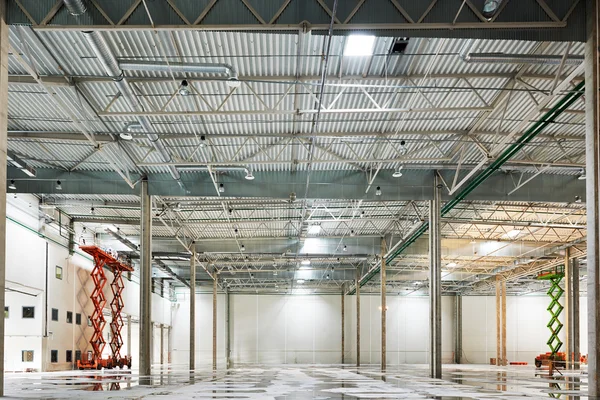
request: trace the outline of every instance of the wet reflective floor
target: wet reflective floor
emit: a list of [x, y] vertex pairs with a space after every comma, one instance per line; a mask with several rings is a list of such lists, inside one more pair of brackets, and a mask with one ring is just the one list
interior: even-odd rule
[[336, 365], [252, 365], [214, 372], [209, 370], [197, 371], [192, 375], [188, 371], [174, 367], [153, 369], [153, 375], [140, 377], [135, 371], [118, 370], [7, 374], [5, 388], [7, 398], [44, 399], [180, 399], [398, 399], [434, 399], [449, 400], [454, 399], [585, 398], [581, 393], [587, 393], [587, 376], [585, 371], [555, 371], [550, 377], [548, 369], [538, 369], [532, 366], [517, 366], [501, 367], [478, 365], [444, 365], [442, 381], [428, 378], [428, 367], [424, 365], [405, 365], [388, 367], [384, 373], [376, 366], [357, 367]]

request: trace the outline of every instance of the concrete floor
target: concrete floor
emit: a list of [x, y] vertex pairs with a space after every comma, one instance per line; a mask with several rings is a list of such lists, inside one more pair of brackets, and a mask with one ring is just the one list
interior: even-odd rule
[[153, 386], [139, 386], [139, 375], [125, 371], [101, 371], [87, 372], [75, 371], [48, 373], [7, 374], [5, 389], [8, 398], [65, 399], [85, 398], [90, 399], [158, 399], [162, 400], [181, 399], [357, 399], [494, 399], [565, 397], [566, 393], [579, 395], [580, 391], [568, 391], [565, 384], [575, 382], [579, 389], [586, 393], [587, 375], [565, 371], [554, 379], [548, 377], [548, 371], [529, 366], [498, 367], [475, 365], [445, 365], [443, 371], [444, 380], [434, 380], [427, 378], [428, 370], [426, 365], [406, 365], [391, 367], [383, 374], [376, 366], [357, 367], [334, 365], [298, 365], [260, 366], [256, 365], [237, 368], [213, 373], [209, 371], [197, 372], [191, 378], [186, 370], [157, 370], [152, 376]]

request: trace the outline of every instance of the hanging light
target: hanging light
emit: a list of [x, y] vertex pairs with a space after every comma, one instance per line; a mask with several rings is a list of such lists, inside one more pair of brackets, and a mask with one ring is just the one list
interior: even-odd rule
[[17, 189], [15, 183], [15, 181], [13, 180], [11, 180], [9, 185], [8, 188], [12, 190], [16, 190]]
[[305, 259], [301, 261], [301, 265], [307, 266], [311, 264], [311, 260], [309, 259]]
[[187, 81], [186, 79], [182, 80], [179, 90], [179, 94], [183, 96], [186, 96], [190, 94], [190, 91], [188, 87], [189, 85]]
[[355, 232], [356, 231], [352, 230], [351, 229], [350, 236], [355, 236]]
[[219, 186], [219, 191], [220, 193], [224, 193], [225, 191], [224, 185], [222, 182]]
[[240, 246], [240, 250], [243, 252], [246, 250], [245, 246], [243, 244]]
[[343, 250], [345, 253], [347, 251], [347, 247], [348, 246], [344, 245]]
[[57, 179], [55, 189], [58, 190], [62, 190], [62, 187], [61, 182], [62, 181], [58, 180]]
[[583, 168], [580, 172], [579, 177], [578, 175], [578, 180], [586, 180], [586, 170], [584, 169]]
[[205, 135], [201, 135], [200, 138], [200, 147], [205, 147], [205, 143], [206, 139]]
[[482, 14], [486, 19], [491, 20], [497, 13], [500, 7], [504, 0], [486, 0], [483, 7], [482, 12]]
[[364, 218], [365, 216], [365, 211], [361, 211], [360, 218]]
[[253, 180], [256, 178], [253, 175], [252, 171], [248, 170], [247, 169], [245, 179], [248, 180]]
[[379, 185], [376, 189], [376, 193], [375, 191], [376, 196], [381, 196], [382, 194], [382, 192], [380, 187]]
[[402, 170], [403, 168], [402, 164], [401, 166], [396, 169], [392, 176], [395, 178], [398, 178], [403, 176]]

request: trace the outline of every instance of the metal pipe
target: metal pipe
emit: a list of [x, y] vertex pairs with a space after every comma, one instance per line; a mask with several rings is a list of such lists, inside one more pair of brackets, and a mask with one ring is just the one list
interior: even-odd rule
[[[473, 47], [474, 39], [468, 39], [463, 46], [458, 56], [466, 63], [510, 64], [523, 64], [546, 65], [560, 65], [563, 59], [562, 55], [527, 54], [506, 53], [492, 52], [472, 53], [468, 51]], [[569, 55], [565, 60], [565, 65], [580, 65], [584, 60], [584, 56], [576, 55]]]
[[227, 75], [229, 80], [238, 81], [238, 75], [234, 67], [228, 64], [197, 63], [157, 62], [124, 60], [119, 63], [120, 69], [124, 71], [139, 71], [162, 72], [185, 73], [195, 73], [218, 74], [222, 74]]
[[230, 294], [227, 288], [226, 295], [225, 314], [226, 322], [225, 320], [226, 340], [226, 367], [227, 369], [231, 368], [231, 346], [230, 323]]
[[462, 352], [462, 297], [460, 294], [455, 296], [455, 343], [454, 362], [457, 364], [461, 364]]
[[[138, 113], [143, 111], [143, 108], [139, 102], [128, 81], [123, 75], [118, 62], [111, 50], [102, 33], [97, 31], [86, 31], [84, 35], [90, 47], [96, 55], [108, 76], [118, 76], [122, 78], [114, 81], [120, 92], [133, 111]], [[159, 137], [154, 131], [151, 123], [147, 117], [138, 115], [137, 119], [139, 123], [143, 128], [152, 144], [160, 155], [164, 162], [172, 162], [172, 157]], [[87, 9], [83, 0], [63, 0], [64, 4], [72, 15], [78, 18], [86, 13]], [[183, 187], [180, 178], [180, 174], [174, 166], [169, 166], [169, 170], [173, 178]]]
[[[557, 55], [518, 54], [502, 53], [468, 53], [462, 60], [469, 63], [506, 64], [523, 64], [546, 65], [560, 65], [563, 56]], [[565, 65], [573, 65], [578, 66], [584, 61], [584, 57], [577, 55], [568, 55], [565, 61]]]
[[152, 333], [151, 312], [151, 305], [152, 283], [151, 278], [152, 272], [151, 268], [152, 240], [152, 220], [151, 199], [148, 193], [148, 180], [143, 180], [140, 185], [140, 190], [141, 217], [140, 226], [141, 232], [140, 255], [140, 325], [139, 334], [140, 338], [139, 343], [139, 366], [140, 384], [145, 385], [151, 384], [151, 337]]

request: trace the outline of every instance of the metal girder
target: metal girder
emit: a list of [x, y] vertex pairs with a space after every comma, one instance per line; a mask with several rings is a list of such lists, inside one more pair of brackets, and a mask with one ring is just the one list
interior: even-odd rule
[[[284, 0], [275, 5], [262, 2], [213, 0], [202, 4], [192, 0], [137, 2], [132, 6], [127, 2], [116, 3], [106, 0], [96, 0], [87, 4], [90, 11], [77, 20], [54, 2], [45, 1], [42, 7], [36, 3], [9, 0], [7, 6], [7, 20], [9, 24], [29, 24], [37, 29], [134, 30], [145, 29], [164, 30], [185, 29], [220, 30], [296, 31], [300, 28], [323, 34], [328, 31], [333, 12], [320, 0]], [[344, 4], [336, 11], [334, 28], [336, 32], [347, 32], [358, 30], [397, 36], [421, 37], [466, 37], [500, 39], [584, 40], [585, 34], [583, 20], [586, 13], [582, 2], [575, 0], [565, 0], [559, 5], [549, 5], [544, 1], [520, 3], [508, 2], [489, 20], [482, 18], [480, 9], [472, 3], [448, 0], [431, 0], [416, 2], [409, 0], [372, 0], [355, 4]]]
[[[310, 181], [310, 198], [317, 199], [376, 200], [431, 200], [433, 191], [428, 183], [430, 176], [429, 171], [406, 170], [400, 181], [391, 177], [392, 171], [385, 170], [381, 172], [372, 184], [381, 187], [382, 195], [378, 196], [372, 190], [365, 198], [365, 189], [368, 183], [364, 173], [347, 171], [312, 171]], [[572, 203], [577, 195], [585, 202], [585, 184], [575, 176], [555, 175], [546, 175], [540, 176], [510, 196], [507, 194], [515, 187], [509, 174], [497, 171], [469, 195], [469, 199], [479, 201], [514, 201]], [[18, 169], [9, 168], [7, 185], [11, 179], [15, 179], [17, 193], [105, 194], [137, 194], [137, 190], [130, 188], [115, 172], [67, 172], [51, 169], [38, 169], [36, 178], [24, 178]], [[256, 172], [254, 181], [244, 180], [244, 174], [238, 171], [233, 171], [220, 177], [220, 181], [224, 186], [223, 197], [253, 197], [283, 199], [289, 199], [291, 192], [304, 193], [303, 189], [306, 182], [306, 172]], [[181, 179], [188, 189], [186, 193], [168, 173], [148, 175], [149, 191], [150, 195], [167, 196], [192, 196], [215, 197], [214, 185], [209, 175], [205, 173], [183, 173]], [[56, 191], [56, 180], [62, 181], [62, 190]], [[445, 179], [451, 177], [442, 170], [441, 174]], [[444, 194], [443, 200], [448, 200], [453, 198]]]

